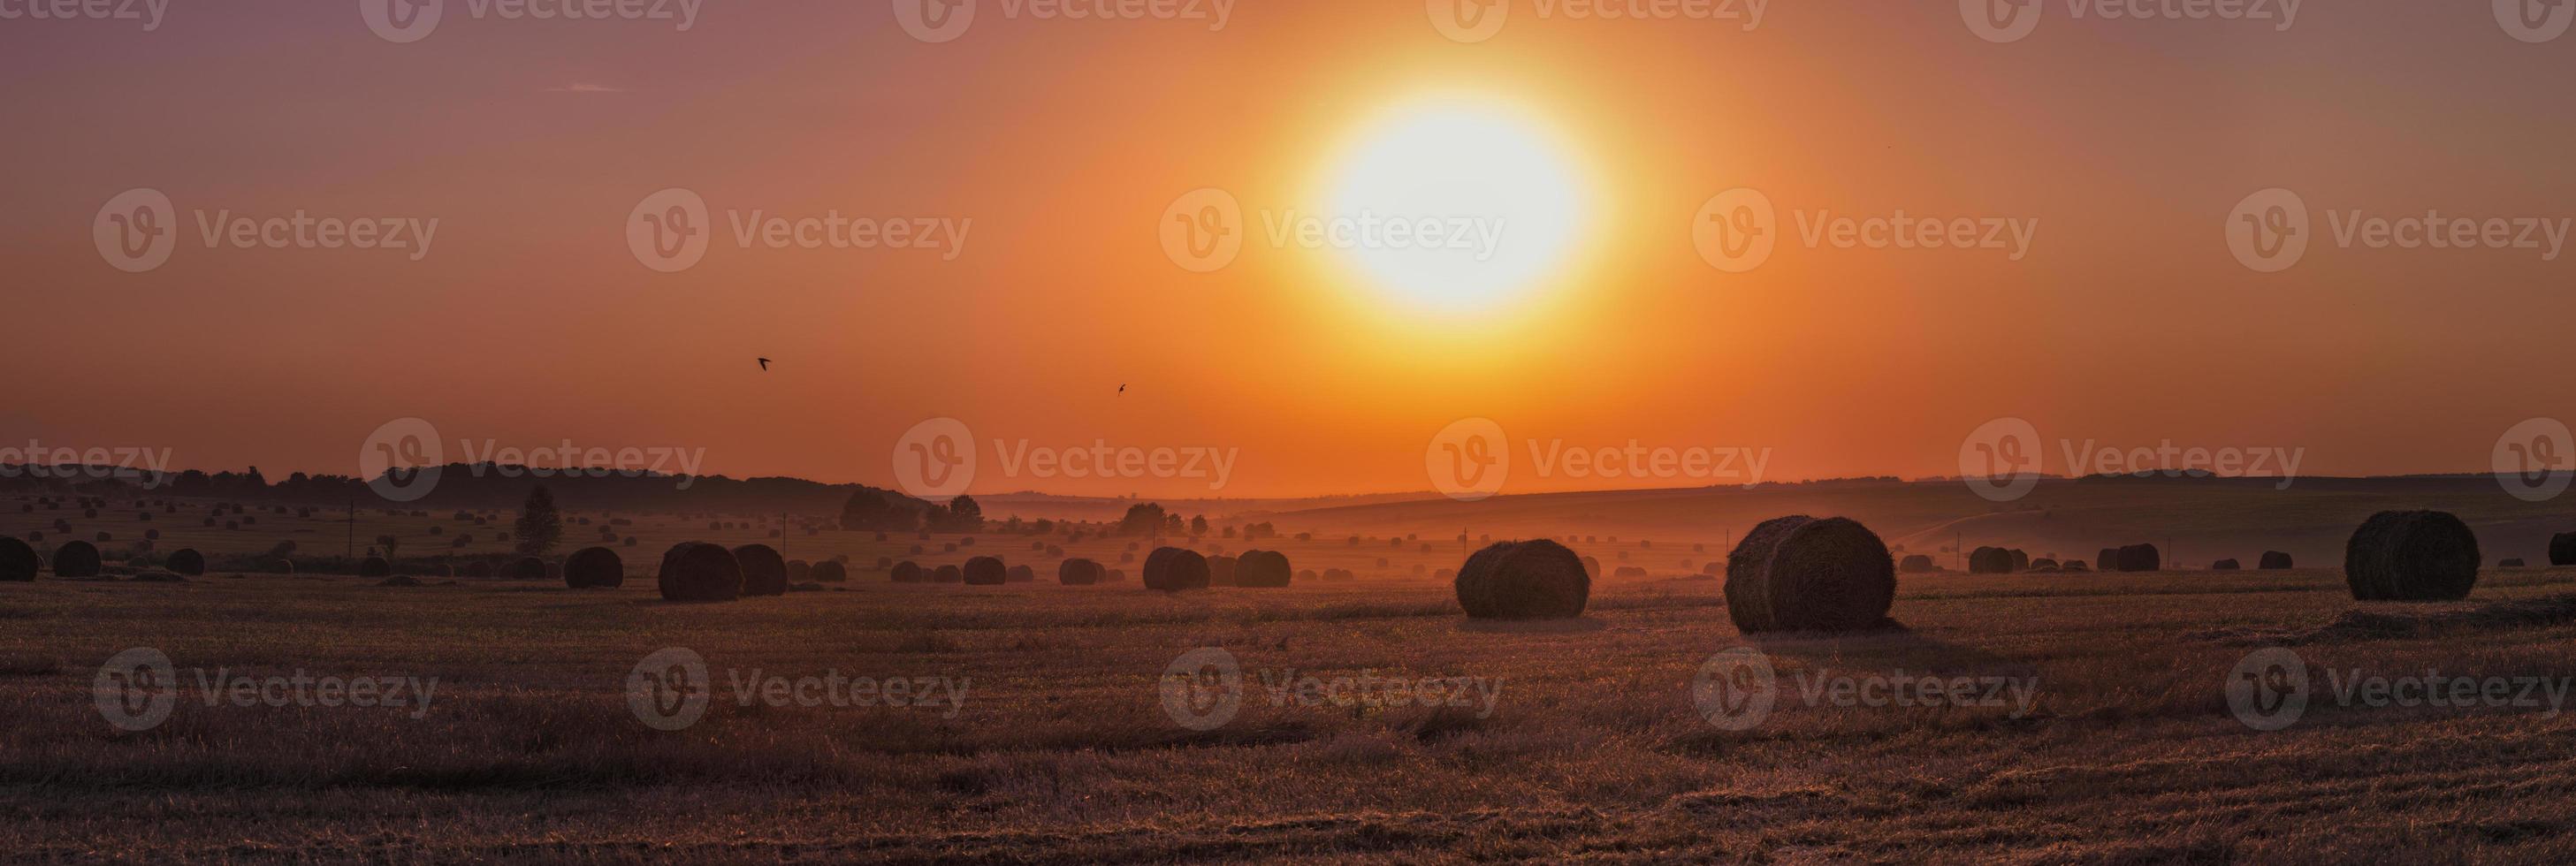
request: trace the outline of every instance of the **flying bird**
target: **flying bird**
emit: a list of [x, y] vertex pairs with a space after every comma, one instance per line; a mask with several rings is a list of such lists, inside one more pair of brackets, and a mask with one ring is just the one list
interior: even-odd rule
[[1123, 396], [1128, 386], [1123, 383], [1119, 386], [1118, 393]]
[[771, 359], [763, 357], [757, 359], [760, 367], [764, 372], [768, 370], [771, 363]]

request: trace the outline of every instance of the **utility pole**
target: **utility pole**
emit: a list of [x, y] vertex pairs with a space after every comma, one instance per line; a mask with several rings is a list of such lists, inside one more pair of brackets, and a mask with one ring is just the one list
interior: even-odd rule
[[347, 538], [344, 556], [354, 560], [354, 531], [356, 514], [354, 496], [347, 503]]

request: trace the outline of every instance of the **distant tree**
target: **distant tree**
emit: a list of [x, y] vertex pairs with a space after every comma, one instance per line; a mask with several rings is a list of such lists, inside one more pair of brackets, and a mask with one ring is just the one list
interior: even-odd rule
[[970, 496], [960, 495], [951, 500], [948, 506], [948, 527], [951, 531], [968, 533], [981, 532], [985, 521], [979, 505]]
[[917, 518], [910, 510], [898, 507], [889, 501], [885, 491], [863, 487], [851, 495], [844, 506], [841, 519], [842, 528], [846, 530], [908, 530], [913, 528]]
[[1204, 536], [1209, 530], [1211, 526], [1203, 514], [1192, 518], [1189, 525], [1189, 533], [1194, 536]]
[[922, 513], [920, 527], [926, 530], [935, 531], [945, 531], [954, 523], [955, 517], [947, 506], [933, 504]]
[[400, 540], [398, 536], [390, 534], [376, 536], [376, 544], [387, 558], [395, 558], [400, 545]]
[[562, 533], [562, 519], [550, 490], [541, 484], [532, 489], [514, 526], [518, 552], [527, 556], [543, 556], [559, 543]]
[[1127, 535], [1143, 535], [1152, 533], [1163, 527], [1168, 516], [1163, 508], [1157, 503], [1141, 503], [1130, 507], [1119, 525], [1119, 533]]

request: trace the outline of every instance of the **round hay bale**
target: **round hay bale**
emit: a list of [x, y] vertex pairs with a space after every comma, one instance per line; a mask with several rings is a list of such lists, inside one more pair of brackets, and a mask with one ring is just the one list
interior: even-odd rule
[[[1918, 554], [1905, 557], [1899, 564], [1898, 569], [1900, 573], [1916, 574], [1938, 572], [1938, 566], [1931, 556]], [[1717, 567], [1720, 563], [1712, 562], [1711, 567]]]
[[2285, 570], [2293, 568], [2293, 559], [2290, 553], [2275, 551], [2266, 551], [2260, 558], [2258, 562], [2258, 568], [2262, 570]]
[[791, 560], [786, 563], [786, 571], [788, 579], [791, 583], [805, 582], [811, 579], [812, 571], [812, 564], [802, 560]]
[[891, 567], [890, 574], [892, 581], [898, 583], [922, 583], [928, 581], [928, 574], [916, 563], [909, 561], [904, 561]]
[[1210, 586], [1233, 586], [1237, 584], [1237, 574], [1240, 560], [1236, 557], [1218, 555], [1209, 557]]
[[743, 569], [733, 553], [719, 545], [699, 542], [683, 542], [666, 552], [657, 577], [658, 588], [664, 600], [674, 602], [727, 602], [736, 600], [742, 595], [745, 581]]
[[1470, 619], [1528, 620], [1578, 618], [1586, 607], [1593, 578], [1584, 561], [1563, 545], [1550, 539], [1499, 542], [1474, 552], [1456, 572], [1452, 585], [1460, 605]]
[[1002, 585], [1008, 582], [1008, 569], [1000, 558], [987, 556], [970, 558], [964, 565], [962, 577], [965, 584], [982, 586], [991, 585]]
[[548, 575], [547, 562], [532, 556], [526, 556], [514, 560], [508, 572], [509, 579], [527, 581], [545, 580]]
[[2061, 563], [2061, 569], [2065, 572], [2089, 572], [2093, 570], [2088, 564], [2081, 560], [2074, 560], [2070, 559]]
[[2097, 570], [2107, 572], [2118, 570], [2119, 552], [2116, 548], [2104, 548], [2099, 551], [2095, 564]]
[[1103, 568], [1097, 561], [1081, 558], [1065, 559], [1059, 566], [1059, 582], [1063, 585], [1096, 585], [1106, 578]]
[[2453, 514], [2435, 511], [2389, 511], [2377, 513], [2358, 528], [2348, 542], [2344, 568], [2353, 598], [2362, 601], [2441, 601], [2465, 599], [2474, 586], [2482, 559], [2474, 533]]
[[1033, 568], [1024, 564], [1010, 566], [1006, 578], [1006, 582], [1013, 583], [1030, 583], [1036, 580]]
[[1969, 561], [1969, 570], [1971, 574], [2009, 574], [2015, 570], [2011, 552], [2002, 548], [1985, 546], [1976, 548], [1971, 554]]
[[942, 584], [957, 584], [963, 582], [963, 573], [959, 566], [951, 564], [938, 566], [932, 574], [932, 582]]
[[392, 564], [381, 556], [369, 556], [360, 561], [357, 568], [359, 577], [383, 578], [392, 575]]
[[564, 583], [570, 588], [577, 589], [621, 587], [625, 578], [622, 559], [615, 551], [605, 547], [594, 546], [578, 550], [566, 559], [562, 568]]
[[2227, 558], [2214, 561], [2210, 566], [2210, 570], [2217, 571], [2226, 571], [2241, 570], [2241, 564], [2237, 559]]
[[1740, 632], [1747, 634], [1783, 631], [1847, 632], [1873, 628], [1885, 621], [1895, 593], [1894, 562], [1881, 539], [1863, 525], [1845, 518], [1819, 519], [1800, 515], [1774, 519], [1757, 526], [1729, 555], [1725, 589], [1730, 615]]
[[1357, 575], [1347, 569], [1329, 568], [1323, 571], [1320, 579], [1326, 582], [1343, 582], [1355, 580]]
[[192, 548], [183, 548], [171, 553], [164, 562], [164, 568], [173, 573], [185, 576], [203, 576], [206, 566], [205, 558], [200, 552]]
[[41, 558], [30, 544], [15, 538], [0, 537], [0, 582], [33, 582], [44, 565]]
[[1617, 567], [1612, 576], [1620, 578], [1645, 578], [1650, 575], [1645, 568], [1632, 566]]
[[1259, 588], [1282, 588], [1292, 584], [1292, 566], [1285, 554], [1276, 551], [1260, 550], [1246, 550], [1239, 560], [1235, 575], [1235, 582], [1237, 586]]
[[63, 544], [57, 548], [52, 559], [52, 568], [57, 577], [94, 577], [99, 575], [102, 569], [101, 558], [97, 548], [88, 542], [74, 540]]
[[2012, 558], [2013, 566], [2012, 570], [2018, 572], [2030, 570], [2032, 561], [2028, 554], [2020, 549], [2010, 549], [2009, 552]]
[[2549, 562], [2554, 566], [2576, 565], [2576, 532], [2554, 534], [2549, 544], [2548, 553]]
[[1170, 592], [1207, 588], [1210, 584], [1210, 571], [1207, 559], [1196, 552], [1174, 547], [1160, 547], [1152, 551], [1145, 560], [1143, 582], [1148, 589]]
[[812, 564], [806, 578], [814, 582], [829, 583], [847, 582], [847, 565], [837, 560], [826, 560]]
[[[1596, 558], [1589, 556], [1580, 556], [1579, 562], [1589, 580], [1599, 580], [1602, 573], [1602, 565]], [[1417, 574], [1421, 569], [1417, 566]]]
[[2498, 562], [2498, 568], [2512, 568], [2517, 569], [2525, 567], [2525, 561], [2520, 558], [2505, 558]]
[[2162, 561], [2159, 549], [2154, 544], [2139, 544], [2120, 547], [2116, 554], [2116, 562], [2119, 570], [2125, 572], [2156, 572], [2162, 569]]
[[754, 543], [733, 548], [732, 553], [742, 571], [742, 596], [781, 596], [786, 593], [789, 582], [785, 560], [780, 553], [768, 545]]
[[2056, 572], [2061, 566], [2056, 560], [2048, 558], [2038, 558], [2030, 561], [2028, 570]]

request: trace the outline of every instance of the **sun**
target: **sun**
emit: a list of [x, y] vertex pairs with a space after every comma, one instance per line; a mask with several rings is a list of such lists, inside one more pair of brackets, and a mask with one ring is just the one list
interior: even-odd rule
[[1388, 301], [1418, 310], [1446, 314], [1479, 314], [1508, 309], [1564, 266], [1585, 221], [1585, 194], [1574, 162], [1528, 117], [1502, 105], [1480, 100], [1448, 99], [1404, 104], [1359, 131], [1326, 172], [1327, 224], [1323, 240]]

